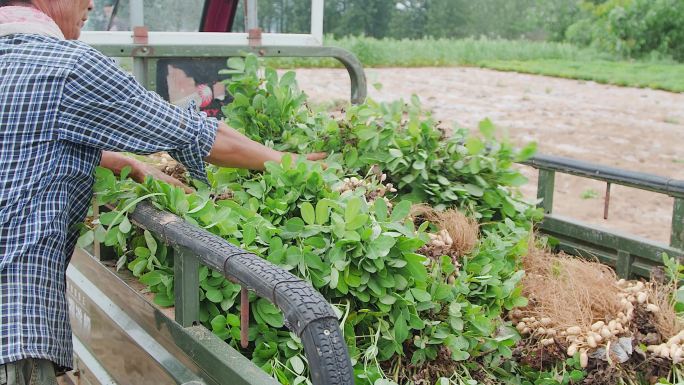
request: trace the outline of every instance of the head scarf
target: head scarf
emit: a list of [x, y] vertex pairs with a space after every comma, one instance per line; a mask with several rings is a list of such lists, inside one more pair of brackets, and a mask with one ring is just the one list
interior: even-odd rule
[[65, 39], [64, 35], [56, 23], [49, 16], [32, 6], [4, 6], [0, 8], [0, 36], [4, 36], [14, 34], [35, 34], [48, 36], [60, 39]]

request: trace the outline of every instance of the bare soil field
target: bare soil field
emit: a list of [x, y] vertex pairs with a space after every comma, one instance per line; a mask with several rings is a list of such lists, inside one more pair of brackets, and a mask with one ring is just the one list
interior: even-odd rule
[[[366, 70], [369, 96], [377, 101], [408, 100], [412, 94], [418, 95], [422, 102], [445, 127], [459, 126], [473, 128], [484, 118], [489, 118], [518, 145], [536, 140], [541, 153], [573, 158], [624, 169], [655, 174], [675, 179], [684, 179], [684, 95], [654, 90], [618, 87], [589, 82], [472, 68], [388, 68]], [[620, 186], [611, 186], [610, 211], [608, 220], [603, 219], [605, 183], [559, 174], [556, 178], [554, 212], [608, 228], [662, 242], [669, 242], [673, 198]], [[344, 69], [301, 69], [296, 71], [298, 82], [314, 103], [327, 103], [349, 99], [350, 81]], [[537, 171], [523, 166], [523, 171], [530, 181], [522, 190], [525, 195], [533, 199], [536, 195]], [[383, 85], [379, 90], [373, 87], [377, 82]]]

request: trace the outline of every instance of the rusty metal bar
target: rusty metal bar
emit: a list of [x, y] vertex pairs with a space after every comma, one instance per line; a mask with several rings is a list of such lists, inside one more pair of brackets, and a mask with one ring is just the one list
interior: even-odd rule
[[609, 181], [606, 186], [606, 189], [604, 201], [604, 210], [603, 219], [606, 220], [608, 219], [609, 206], [610, 202], [611, 184]]
[[242, 286], [241, 291], [241, 311], [240, 309], [241, 322], [240, 326], [241, 328], [240, 335], [241, 347], [245, 350], [248, 346], [248, 332], [250, 313], [249, 315], [250, 310], [248, 294], [248, 289]]

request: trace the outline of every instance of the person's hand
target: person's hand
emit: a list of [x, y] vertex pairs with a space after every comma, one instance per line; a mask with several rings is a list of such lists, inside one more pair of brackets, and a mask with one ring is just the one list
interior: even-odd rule
[[155, 179], [183, 188], [186, 193], [190, 193], [195, 191], [178, 180], [164, 173], [153, 165], [146, 163], [120, 153], [107, 151], [103, 151], [100, 163], [100, 166], [112, 170], [116, 175], [120, 175], [121, 171], [127, 166], [131, 168], [130, 177], [137, 182], [143, 183], [148, 175]]
[[[312, 161], [318, 161], [323, 160], [327, 158], [328, 154], [324, 152], [319, 152], [315, 153], [311, 153], [304, 155], [305, 154], [289, 153], [281, 153], [281, 158], [286, 155], [290, 154], [292, 159], [295, 159], [299, 156], [305, 156], [307, 160]], [[321, 164], [324, 170], [327, 169], [327, 165], [324, 161]]]
[[310, 161], [318, 161], [327, 158], [328, 154], [324, 152], [318, 152], [316, 153], [311, 153], [306, 155], [306, 159]]
[[290, 155], [293, 160], [300, 156], [305, 156], [307, 160], [312, 161], [318, 161], [327, 158], [328, 154], [324, 152], [311, 153], [307, 154], [302, 154], [285, 152], [281, 152], [279, 156], [281, 160], [285, 155]]
[[177, 179], [166, 174], [155, 166], [147, 163], [136, 160], [131, 158], [131, 161], [129, 165], [131, 167], [131, 171], [130, 175], [136, 182], [143, 183], [148, 176], [153, 178], [181, 188], [187, 193], [193, 193], [194, 190]]

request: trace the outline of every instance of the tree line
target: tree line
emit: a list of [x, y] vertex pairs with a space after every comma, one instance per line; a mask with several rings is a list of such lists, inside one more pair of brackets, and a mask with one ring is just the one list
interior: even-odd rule
[[[608, 51], [630, 58], [656, 56], [684, 60], [684, 0], [325, 0], [324, 32], [336, 38], [361, 35], [379, 39], [387, 38], [398, 39], [487, 37], [491, 38], [563, 41]], [[262, 27], [273, 32], [306, 33], [310, 25], [310, 0], [259, 0], [259, 16]]]

